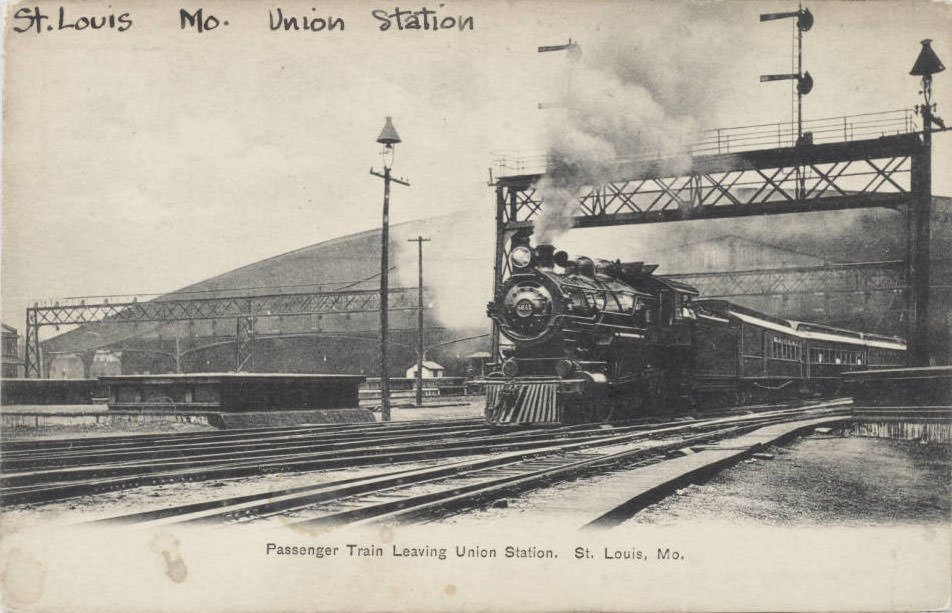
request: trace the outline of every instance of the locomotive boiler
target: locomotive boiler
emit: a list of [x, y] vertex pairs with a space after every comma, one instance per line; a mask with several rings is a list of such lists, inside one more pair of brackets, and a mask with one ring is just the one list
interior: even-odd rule
[[775, 318], [725, 301], [697, 300], [697, 289], [653, 274], [658, 265], [574, 257], [549, 245], [532, 246], [523, 242], [514, 245], [508, 258], [512, 274], [498, 289], [486, 312], [509, 343], [486, 379], [486, 421], [496, 425], [602, 422], [710, 406], [833, 390], [843, 370], [901, 365], [906, 346], [900, 339]]

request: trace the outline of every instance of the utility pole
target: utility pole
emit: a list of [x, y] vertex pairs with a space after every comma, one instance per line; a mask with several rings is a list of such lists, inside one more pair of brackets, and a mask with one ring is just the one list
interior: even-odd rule
[[389, 392], [388, 327], [388, 283], [389, 261], [389, 215], [390, 185], [391, 181], [409, 187], [409, 182], [390, 176], [394, 153], [394, 146], [402, 141], [392, 124], [391, 117], [387, 117], [385, 125], [376, 142], [383, 145], [382, 158], [384, 169], [383, 173], [370, 169], [371, 174], [384, 180], [384, 192], [381, 239], [381, 271], [380, 294], [381, 359], [380, 378], [382, 421], [390, 421], [391, 417]]
[[418, 355], [417, 366], [415, 375], [416, 381], [416, 388], [415, 403], [417, 407], [421, 407], [423, 398], [422, 385], [422, 371], [424, 359], [424, 318], [423, 295], [423, 242], [428, 242], [431, 240], [418, 235], [416, 239], [408, 239], [408, 242], [416, 242], [418, 245], [418, 337]]

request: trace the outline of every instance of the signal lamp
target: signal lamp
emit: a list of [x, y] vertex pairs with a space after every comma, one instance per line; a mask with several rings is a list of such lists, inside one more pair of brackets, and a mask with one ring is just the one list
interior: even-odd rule
[[503, 363], [502, 367], [502, 371], [504, 375], [511, 378], [517, 376], [519, 371], [518, 365], [515, 359], [510, 358]]
[[814, 18], [809, 9], [802, 9], [797, 12], [797, 26], [800, 31], [806, 31], [810, 30], [814, 22]]
[[808, 94], [812, 91], [814, 84], [813, 79], [808, 70], [803, 76], [798, 78], [796, 87], [799, 94], [804, 95]]

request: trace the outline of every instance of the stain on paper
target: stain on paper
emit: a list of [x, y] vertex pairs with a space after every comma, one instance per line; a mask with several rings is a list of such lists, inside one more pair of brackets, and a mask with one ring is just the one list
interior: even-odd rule
[[0, 578], [0, 583], [3, 587], [3, 592], [7, 605], [22, 605], [35, 603], [42, 597], [45, 587], [46, 572], [42, 564], [32, 556], [18, 548], [14, 547], [10, 551]]
[[160, 533], [153, 540], [151, 546], [152, 550], [162, 556], [165, 563], [166, 573], [169, 579], [176, 583], [181, 583], [185, 581], [188, 573], [187, 568], [179, 552], [179, 543], [178, 539], [171, 535], [166, 533]]

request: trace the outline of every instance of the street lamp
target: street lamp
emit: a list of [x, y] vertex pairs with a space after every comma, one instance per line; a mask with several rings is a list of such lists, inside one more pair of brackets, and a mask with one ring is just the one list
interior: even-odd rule
[[390, 172], [394, 155], [394, 146], [402, 141], [392, 123], [391, 117], [387, 116], [384, 128], [375, 141], [383, 145], [382, 157], [384, 169], [382, 173], [376, 171], [371, 168], [370, 173], [384, 180], [384, 191], [381, 243], [380, 318], [381, 357], [380, 378], [381, 402], [382, 417], [383, 421], [390, 421], [389, 377], [388, 372], [389, 363], [388, 356], [388, 279], [389, 257], [389, 211], [390, 185], [391, 181], [407, 186], [410, 184], [404, 180], [392, 178]]
[[925, 39], [921, 41], [921, 49], [914, 65], [909, 74], [913, 76], [921, 76], [921, 92], [924, 98], [924, 104], [916, 106], [916, 110], [923, 116], [923, 129], [926, 134], [931, 133], [933, 122], [941, 129], [945, 127], [944, 122], [933, 114], [936, 106], [932, 101], [932, 75], [946, 69], [931, 46], [932, 39]]

